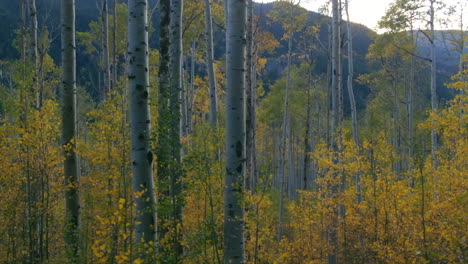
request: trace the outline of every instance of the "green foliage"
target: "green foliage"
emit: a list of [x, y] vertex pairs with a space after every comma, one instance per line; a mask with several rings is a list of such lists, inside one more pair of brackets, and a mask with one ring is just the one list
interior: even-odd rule
[[222, 139], [223, 133], [214, 131], [208, 123], [201, 123], [195, 126], [194, 135], [185, 138], [187, 153], [184, 160], [186, 174], [184, 179], [185, 185], [185, 200], [183, 230], [185, 237], [184, 241], [186, 256], [184, 263], [222, 263], [223, 258], [222, 251], [223, 196], [224, 184], [224, 160], [217, 158], [217, 150], [222, 148], [223, 143]]
[[309, 15], [306, 9], [299, 6], [300, 1], [297, 2], [293, 1], [278, 1], [274, 3], [275, 8], [268, 13], [268, 17], [270, 17], [273, 21], [281, 23], [282, 26], [285, 32], [282, 37], [282, 40], [287, 39], [293, 34], [303, 28]]
[[[102, 36], [103, 32], [101, 18], [96, 21], [91, 21], [88, 26], [90, 31], [86, 32], [76, 32], [78, 43], [86, 47], [85, 54], [99, 54], [101, 49], [102, 41]], [[122, 3], [117, 3], [117, 19], [116, 52], [119, 56], [126, 53], [127, 45], [127, 34], [128, 12], [126, 4]], [[114, 32], [114, 16], [110, 14], [108, 15], [109, 21], [109, 32]], [[109, 42], [109, 47], [108, 47], [111, 52], [114, 49], [112, 40]]]

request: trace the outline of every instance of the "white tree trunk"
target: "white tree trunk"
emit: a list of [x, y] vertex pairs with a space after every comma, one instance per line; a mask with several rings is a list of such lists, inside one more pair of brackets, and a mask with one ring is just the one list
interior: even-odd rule
[[289, 119], [288, 124], [288, 154], [288, 171], [287, 180], [288, 192], [288, 196], [289, 200], [294, 198], [295, 184], [295, 179], [296, 175], [295, 174], [294, 153], [294, 140], [291, 129], [291, 124]]
[[246, 184], [245, 189], [253, 191], [254, 189], [253, 182], [255, 176], [252, 174], [254, 171], [252, 167], [254, 164], [253, 160], [255, 159], [253, 137], [255, 126], [254, 120], [255, 110], [255, 101], [253, 97], [254, 91], [253, 75], [255, 74], [253, 71], [253, 66], [254, 62], [253, 57], [253, 0], [247, 0], [247, 24], [246, 28], [247, 42], [247, 47], [246, 54], [247, 52], [246, 65], [246, 134], [246, 177], [245, 182]]
[[227, 10], [226, 57], [227, 92], [226, 101], [226, 171], [224, 201], [224, 264], [240, 264], [245, 262], [244, 221], [244, 211], [241, 204], [243, 197], [243, 190], [245, 170], [245, 119], [244, 110], [245, 104], [244, 100], [245, 92], [245, 48], [246, 38], [245, 34], [246, 16], [246, 0], [227, 0]]
[[103, 0], [102, 13], [102, 20], [103, 18], [102, 25], [103, 38], [102, 40], [104, 67], [104, 85], [103, 98], [105, 98], [107, 93], [111, 90], [111, 79], [110, 70], [109, 47], [109, 36], [108, 9], [108, 0]]
[[[256, 143], [257, 139], [256, 134], [256, 116], [257, 96], [256, 92], [257, 86], [257, 82], [256, 61], [257, 63], [255, 45], [254, 34], [252, 33], [252, 62], [251, 69], [252, 77], [251, 96], [251, 100], [250, 104], [252, 108], [251, 113], [251, 117], [252, 129], [250, 135], [251, 152], [250, 155], [250, 164], [249, 168], [251, 177], [250, 178], [251, 182], [250, 184], [251, 188], [254, 192], [257, 185], [258, 180], [257, 165], [257, 154]], [[252, 4], [251, 15], [253, 18], [253, 0], [251, 0]], [[252, 31], [254, 30], [253, 26], [252, 24]], [[251, 23], [253, 24], [253, 19]]]
[[64, 161], [64, 170], [66, 189], [65, 193], [66, 205], [65, 240], [67, 247], [67, 255], [69, 263], [78, 263], [79, 251], [79, 211], [78, 180], [79, 172], [78, 159], [75, 146], [76, 140], [76, 80], [75, 25], [75, 0], [62, 0], [61, 5], [61, 37], [62, 59], [62, 83], [63, 87], [62, 96], [62, 143], [64, 147], [65, 160]]
[[338, 111], [339, 101], [338, 89], [339, 84], [338, 79], [339, 79], [338, 72], [339, 51], [340, 49], [339, 45], [340, 41], [340, 30], [338, 15], [338, 0], [332, 0], [332, 9], [333, 13], [332, 22], [332, 39], [331, 72], [331, 85], [332, 117], [330, 138], [331, 140], [330, 145], [334, 148], [336, 145], [336, 131], [338, 126], [339, 118], [339, 109]]
[[131, 136], [131, 153], [133, 180], [134, 202], [136, 207], [135, 216], [135, 224], [136, 244], [147, 243], [152, 242], [156, 243], [156, 214], [154, 209], [155, 201], [154, 185], [152, 173], [153, 161], [153, 154], [150, 148], [150, 134], [149, 89], [148, 27], [147, 0], [128, 0], [128, 54], [129, 58], [128, 71], [128, 83], [130, 91], [130, 114]]
[[[353, 77], [354, 73], [353, 58], [353, 51], [351, 23], [350, 21], [348, 0], [345, 0], [345, 10], [347, 18], [347, 34], [348, 56], [348, 74], [347, 85], [351, 111], [352, 125], [353, 139], [355, 144], [358, 148], [360, 147], [359, 140], [359, 135], [356, 104], [353, 87]], [[360, 172], [358, 172], [355, 177], [356, 191], [357, 192], [356, 199], [357, 203], [360, 204], [362, 200], [361, 184], [360, 179]]]
[[347, 33], [348, 55], [348, 74], [347, 85], [350, 103], [351, 112], [352, 120], [352, 125], [353, 139], [356, 145], [359, 146], [358, 130], [357, 113], [355, 98], [353, 88], [353, 76], [354, 72], [353, 61], [353, 53], [352, 34], [348, 6], [348, 0], [345, 0], [345, 9], [347, 17]]
[[[413, 148], [414, 150], [413, 143], [414, 136], [413, 119], [413, 114], [414, 98], [413, 94], [415, 85], [415, 57], [411, 55], [410, 76], [410, 81], [407, 102], [407, 115], [408, 123], [408, 156], [410, 160], [409, 162], [408, 160], [409, 168], [410, 170], [412, 167], [411, 161], [413, 157]], [[414, 41], [414, 34], [412, 26], [410, 30], [411, 38], [411, 42], [413, 45]]]
[[[438, 104], [437, 101], [436, 74], [436, 57], [435, 36], [435, 32], [434, 28], [435, 18], [434, 6], [435, 0], [430, 0], [430, 35], [431, 47], [430, 51], [431, 55], [431, 86], [430, 84], [431, 90], [431, 106], [433, 113], [437, 113]], [[433, 168], [437, 169], [438, 165], [438, 161], [437, 154], [438, 147], [437, 134], [434, 128], [434, 125], [432, 124], [431, 135], [431, 148], [433, 164]], [[435, 122], [432, 119], [432, 123]]]
[[112, 56], [112, 73], [111, 71], [112, 80], [111, 89], [112, 89], [117, 86], [118, 74], [118, 68], [117, 47], [117, 18], [118, 20], [117, 11], [117, 0], [113, 0], [113, 26], [112, 41], [113, 45]]
[[193, 110], [194, 97], [195, 85], [194, 81], [195, 79], [195, 60], [196, 46], [196, 42], [192, 42], [192, 44], [190, 50], [190, 83], [187, 95], [188, 95], [187, 117], [188, 119], [187, 123], [188, 129], [188, 134], [192, 133], [193, 129], [193, 122], [192, 118]]
[[289, 101], [290, 83], [291, 79], [290, 74], [291, 63], [292, 43], [292, 37], [290, 34], [288, 41], [287, 66], [287, 79], [285, 93], [284, 109], [283, 118], [283, 124], [282, 122], [283, 131], [279, 149], [280, 153], [279, 168], [278, 175], [279, 173], [280, 187], [279, 215], [278, 224], [278, 241], [282, 240], [283, 232], [283, 227], [284, 205], [284, 196], [286, 181], [285, 173], [286, 153], [286, 148], [289, 125]]
[[304, 157], [303, 164], [304, 162], [303, 173], [303, 177], [301, 187], [303, 190], [307, 190], [311, 184], [308, 180], [311, 178], [309, 177], [310, 171], [310, 163], [311, 159], [309, 155], [311, 151], [311, 141], [310, 143], [311, 137], [312, 122], [311, 103], [311, 77], [312, 73], [310, 68], [308, 76], [307, 91], [307, 106], [306, 123], [306, 127], [304, 137]]
[[209, 80], [209, 88], [210, 104], [209, 121], [212, 126], [217, 126], [217, 117], [218, 105], [217, 98], [216, 81], [216, 77], [214, 69], [214, 60], [213, 37], [212, 14], [211, 9], [211, 5], [210, 0], [204, 0], [205, 10], [205, 31], [206, 53], [206, 61]]
[[38, 23], [37, 19], [36, 0], [29, 0], [30, 23], [30, 27], [31, 31], [30, 34], [31, 48], [30, 46], [31, 52], [31, 60], [34, 65], [34, 89], [36, 97], [36, 108], [40, 108], [42, 106], [42, 102], [40, 94], [40, 90], [38, 85], [39, 69], [38, 45]]
[[[341, 66], [340, 59], [341, 61], [340, 32], [340, 8], [338, 0], [332, 0], [332, 76], [332, 84], [331, 88], [332, 102], [332, 113], [331, 132], [330, 136], [331, 140], [330, 144], [333, 152], [333, 156], [332, 159], [334, 163], [338, 163], [338, 144], [340, 135], [338, 135], [341, 112], [340, 108], [341, 74]], [[338, 236], [337, 230], [338, 218], [334, 209], [332, 220], [328, 225], [327, 230], [328, 239], [330, 247], [328, 251], [328, 264], [337, 264]], [[336, 196], [338, 189], [338, 184], [335, 183], [330, 185], [332, 198]], [[338, 175], [335, 171], [333, 177], [338, 177]]]

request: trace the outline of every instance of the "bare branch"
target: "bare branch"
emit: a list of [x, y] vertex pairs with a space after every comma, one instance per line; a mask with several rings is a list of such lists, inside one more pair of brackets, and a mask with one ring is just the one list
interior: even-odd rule
[[432, 45], [433, 43], [433, 41], [431, 37], [426, 34], [428, 33], [426, 33], [420, 29], [417, 30], [422, 33], [430, 42]]
[[408, 50], [393, 43], [392, 44], [393, 46], [404, 51], [409, 54], [417, 58], [428, 61], [428, 62], [432, 62], [432, 60], [421, 56], [414, 53]]

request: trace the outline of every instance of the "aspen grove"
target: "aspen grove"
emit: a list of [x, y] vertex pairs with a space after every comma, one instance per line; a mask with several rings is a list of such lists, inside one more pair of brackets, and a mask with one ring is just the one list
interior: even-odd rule
[[0, 263], [221, 264], [468, 263], [468, 42], [466, 1], [419, 0], [392, 0], [374, 30], [353, 22], [356, 0], [315, 0], [319, 12], [308, 11], [300, 0], [283, 0], [261, 3], [250, 0], [0, 0], [0, 17], [5, 24], [0, 31]]

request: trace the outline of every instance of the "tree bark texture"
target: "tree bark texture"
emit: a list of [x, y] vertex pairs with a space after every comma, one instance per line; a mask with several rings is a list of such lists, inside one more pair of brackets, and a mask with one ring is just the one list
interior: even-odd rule
[[[167, 234], [167, 228], [162, 228], [167, 220], [168, 216], [168, 213], [166, 209], [162, 210], [163, 206], [170, 206], [169, 188], [170, 182], [170, 170], [167, 169], [168, 167], [167, 161], [171, 152], [169, 149], [170, 144], [169, 139], [169, 131], [171, 115], [169, 108], [170, 106], [170, 73], [169, 68], [170, 58], [169, 54], [170, 44], [169, 32], [170, 26], [170, 0], [160, 0], [160, 49], [159, 82], [159, 93], [158, 112], [159, 116], [158, 121], [158, 142], [156, 147], [157, 161], [158, 198], [158, 211], [160, 212], [158, 222], [158, 238], [161, 239]], [[162, 216], [164, 210], [164, 216], [163, 216]]]
[[104, 69], [104, 86], [103, 97], [104, 99], [106, 95], [111, 89], [111, 77], [110, 68], [109, 45], [109, 33], [108, 10], [108, 0], [103, 0], [102, 13], [102, 31], [103, 33], [102, 40]]
[[76, 56], [75, 33], [75, 0], [62, 0], [61, 5], [61, 42], [62, 64], [62, 96], [62, 143], [64, 147], [64, 153], [65, 157], [64, 164], [64, 173], [66, 188], [65, 192], [66, 206], [65, 239], [68, 261], [70, 263], [78, 263], [79, 253], [79, 208], [80, 210], [78, 191], [78, 180], [79, 172], [78, 159], [76, 151]]
[[37, 17], [36, 0], [29, 0], [30, 30], [30, 35], [31, 47], [30, 45], [31, 53], [31, 60], [34, 65], [34, 75], [33, 80], [34, 82], [33, 87], [36, 98], [36, 108], [40, 108], [42, 106], [42, 102], [39, 91], [38, 79], [39, 75], [39, 68], [38, 45], [38, 22]]
[[[435, 0], [430, 0], [430, 13], [429, 11], [430, 19], [430, 36], [431, 46], [430, 50], [431, 62], [431, 86], [430, 84], [431, 92], [431, 108], [434, 113], [437, 113], [438, 104], [437, 101], [436, 75], [436, 58], [435, 35], [434, 25], [435, 21], [435, 15], [434, 8]], [[437, 156], [438, 144], [437, 133], [434, 128], [434, 125], [432, 125], [431, 134], [431, 148], [433, 164], [433, 168], [437, 169], [438, 165], [438, 160]], [[434, 122], [434, 120], [431, 121]]]
[[[338, 161], [338, 151], [339, 137], [340, 139], [339, 131], [341, 107], [340, 101], [341, 81], [341, 66], [340, 27], [340, 7], [339, 5], [340, 1], [336, 0], [332, 0], [332, 69], [332, 84], [331, 88], [332, 102], [332, 117], [330, 137], [331, 139], [330, 145], [333, 152], [332, 162], [337, 163]], [[330, 247], [328, 251], [328, 264], [337, 264], [338, 232], [337, 233], [338, 222], [337, 209], [332, 208], [333, 212], [332, 211], [331, 221], [328, 225], [327, 230], [328, 239]], [[336, 197], [338, 190], [338, 184], [334, 183], [330, 186], [331, 192], [331, 196], [332, 198]], [[333, 178], [339, 177], [338, 173], [334, 172]]]
[[[279, 212], [278, 229], [278, 240], [281, 241], [283, 234], [283, 228], [284, 202], [284, 194], [287, 180], [285, 174], [286, 153], [287, 143], [287, 138], [289, 134], [289, 97], [291, 76], [290, 75], [291, 60], [292, 46], [292, 36], [290, 35], [288, 40], [287, 67], [287, 79], [285, 93], [283, 120], [282, 124], [283, 128], [280, 145], [279, 152], [280, 150], [279, 170], [280, 190]], [[291, 142], [288, 143], [291, 144]]]
[[246, 0], [227, 0], [227, 25], [226, 42], [227, 48], [226, 59], [227, 63], [226, 67], [227, 81], [226, 112], [226, 171], [224, 201], [224, 264], [238, 264], [245, 263], [244, 222], [244, 211], [241, 204], [243, 196], [243, 192], [245, 169], [245, 119], [244, 110], [245, 104], [244, 100], [245, 92], [245, 48], [246, 38], [245, 34], [246, 16]]
[[128, 67], [128, 84], [130, 92], [130, 115], [131, 137], [131, 155], [133, 179], [133, 186], [135, 209], [135, 224], [136, 244], [140, 245], [143, 243], [156, 243], [156, 222], [154, 184], [152, 175], [153, 159], [153, 154], [150, 147], [150, 133], [149, 90], [148, 25], [148, 17], [147, 12], [148, 4], [146, 0], [129, 0], [128, 5], [128, 54], [129, 58]]
[[246, 29], [247, 43], [246, 74], [246, 182], [246, 189], [253, 191], [255, 191], [256, 179], [256, 150], [255, 135], [256, 125], [255, 121], [256, 101], [256, 80], [255, 76], [256, 74], [255, 70], [254, 41], [254, 23], [253, 4], [253, 0], [247, 0], [247, 24]]
[[210, 102], [209, 121], [212, 126], [217, 126], [217, 117], [218, 105], [217, 98], [216, 81], [216, 77], [214, 69], [214, 59], [213, 36], [213, 25], [212, 18], [211, 5], [210, 0], [204, 0], [205, 10], [205, 31], [206, 53], [206, 62], [208, 74], [209, 82], [209, 92]]
[[170, 79], [171, 85], [170, 89], [169, 108], [171, 117], [169, 121], [169, 128], [168, 133], [169, 144], [170, 151], [168, 159], [162, 164], [167, 166], [164, 170], [170, 170], [170, 178], [169, 193], [171, 201], [171, 205], [169, 219], [170, 219], [172, 236], [170, 242], [170, 248], [168, 252], [171, 259], [170, 263], [180, 263], [182, 258], [183, 250], [181, 243], [182, 239], [182, 231], [180, 228], [182, 224], [182, 199], [181, 195], [182, 191], [181, 177], [182, 173], [181, 162], [181, 135], [182, 131], [181, 122], [181, 111], [183, 82], [182, 81], [183, 74], [182, 69], [183, 61], [182, 28], [183, 0], [170, 0]]
[[358, 129], [357, 112], [355, 99], [353, 87], [353, 77], [354, 73], [353, 60], [353, 46], [352, 33], [349, 15], [348, 4], [348, 0], [345, 0], [345, 9], [347, 18], [347, 22], [346, 24], [347, 28], [348, 62], [348, 74], [347, 85], [350, 103], [352, 121], [352, 125], [353, 139], [356, 145], [359, 146]]
[[113, 45], [112, 54], [112, 66], [111, 77], [112, 75], [111, 82], [111, 89], [112, 89], [117, 86], [118, 74], [118, 68], [117, 47], [117, 18], [118, 20], [117, 11], [117, 0], [113, 0], [113, 24], [112, 41]]

